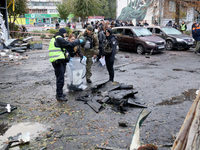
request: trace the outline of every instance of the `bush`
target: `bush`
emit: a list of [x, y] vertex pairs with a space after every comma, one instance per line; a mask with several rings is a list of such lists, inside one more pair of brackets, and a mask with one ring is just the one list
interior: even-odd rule
[[191, 34], [191, 30], [187, 31], [186, 30], [185, 34], [190, 35]]
[[58, 29], [51, 29], [50, 28], [49, 33], [54, 34], [60, 30]]
[[65, 28], [67, 31], [67, 33], [68, 35], [72, 33], [72, 31], [69, 27], [65, 27]]
[[52, 39], [53, 37], [53, 35], [49, 35], [49, 38]]
[[43, 42], [41, 41], [30, 41], [29, 44], [32, 45], [37, 44], [41, 44]]
[[47, 35], [43, 34], [39, 37], [42, 39], [46, 38], [46, 36]]
[[[10, 31], [19, 31], [19, 26], [14, 23], [10, 23], [9, 21], [9, 27]], [[20, 33], [12, 32], [10, 32], [10, 35], [12, 38], [19, 37]]]
[[23, 40], [25, 38], [23, 37], [19, 37], [19, 40]]

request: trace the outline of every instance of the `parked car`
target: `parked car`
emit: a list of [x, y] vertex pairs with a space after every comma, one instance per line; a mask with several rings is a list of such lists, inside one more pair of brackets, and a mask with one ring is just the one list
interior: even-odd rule
[[142, 54], [146, 52], [159, 52], [165, 50], [165, 40], [157, 36], [153, 36], [151, 32], [145, 28], [143, 27], [123, 26], [125, 27], [116, 27], [112, 28], [113, 33], [117, 38], [119, 49], [127, 49], [135, 51], [139, 54]]
[[164, 40], [165, 38], [166, 44], [166, 50], [179, 49], [179, 50], [182, 49], [187, 50], [191, 48], [195, 44], [195, 40], [190, 36], [185, 34], [183, 34], [178, 30], [172, 27], [163, 27], [157, 26], [153, 26], [151, 27], [147, 27], [147, 29], [155, 35], [162, 37]]
[[45, 26], [45, 23], [37, 23], [33, 26]]
[[66, 27], [66, 23], [65, 22], [61, 22], [59, 23], [60, 27], [61, 28], [65, 28]]
[[43, 30], [47, 31], [51, 29], [55, 29], [55, 24], [45, 24], [45, 27], [44, 25]]

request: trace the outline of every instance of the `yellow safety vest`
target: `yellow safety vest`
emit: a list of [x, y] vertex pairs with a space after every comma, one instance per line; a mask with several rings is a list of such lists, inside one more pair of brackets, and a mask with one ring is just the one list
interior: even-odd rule
[[49, 46], [49, 58], [50, 62], [54, 62], [59, 59], [65, 59], [66, 58], [64, 52], [60, 49], [62, 48], [56, 47], [55, 48], [54, 42], [55, 44], [55, 39], [59, 37], [62, 37], [60, 36], [56, 36], [56, 37], [51, 39]]
[[185, 24], [181, 24], [181, 30], [184, 31], [186, 30], [186, 25]]

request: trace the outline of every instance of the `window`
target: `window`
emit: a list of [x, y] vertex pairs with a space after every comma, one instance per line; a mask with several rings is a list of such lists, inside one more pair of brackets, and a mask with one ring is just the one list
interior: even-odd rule
[[151, 33], [153, 30], [153, 28], [147, 28]]
[[129, 29], [125, 29], [125, 35], [128, 36], [133, 37], [133, 34], [131, 30]]
[[117, 33], [115, 34], [121, 34], [122, 36], [123, 29], [117, 29]]
[[160, 34], [161, 32], [161, 30], [156, 28], [155, 27], [155, 32], [156, 34]]

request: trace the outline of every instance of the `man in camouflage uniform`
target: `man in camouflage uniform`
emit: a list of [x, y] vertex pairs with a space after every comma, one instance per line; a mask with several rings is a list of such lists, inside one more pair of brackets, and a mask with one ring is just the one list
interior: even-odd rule
[[[92, 63], [93, 65], [92, 57], [96, 58], [99, 52], [98, 50], [99, 46], [99, 44], [98, 37], [95, 35], [93, 27], [94, 26], [88, 25], [86, 30], [84, 31], [86, 32], [81, 33], [80, 36], [83, 36], [85, 38], [86, 42], [86, 43], [82, 48], [81, 46], [82, 53], [83, 53], [86, 58], [87, 56], [86, 67], [86, 79], [87, 83], [92, 83], [91, 79], [90, 79], [92, 75], [91, 71]], [[89, 44], [89, 48], [88, 46]]]

